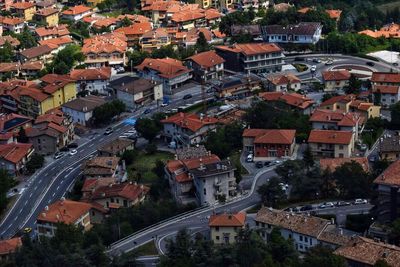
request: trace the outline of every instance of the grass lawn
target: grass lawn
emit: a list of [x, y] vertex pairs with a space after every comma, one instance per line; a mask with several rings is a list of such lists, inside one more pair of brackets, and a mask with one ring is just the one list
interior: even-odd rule
[[307, 70], [309, 68], [304, 64], [293, 64], [293, 65], [296, 69], [298, 72], [303, 72]]
[[387, 11], [389, 11], [395, 9], [397, 7], [399, 7], [400, 9], [400, 1], [394, 1], [396, 2], [392, 2], [379, 5], [376, 7], [379, 9], [384, 13]]
[[114, 10], [114, 11], [102, 13], [100, 14], [106, 17], [117, 17], [122, 14], [122, 11], [120, 10]]
[[137, 248], [133, 251], [135, 255], [140, 256], [147, 256], [158, 255], [158, 252], [154, 242], [152, 241], [147, 242], [149, 243], [144, 244], [141, 246]]
[[157, 151], [155, 154], [150, 155], [143, 152], [139, 153], [139, 154], [136, 158], [131, 166], [128, 167], [133, 168], [137, 171], [137, 172], [141, 174], [141, 182], [146, 184], [156, 182], [158, 177], [152, 172], [152, 170], [155, 166], [156, 160], [160, 160], [165, 162], [170, 159], [173, 159], [173, 155], [170, 153]]

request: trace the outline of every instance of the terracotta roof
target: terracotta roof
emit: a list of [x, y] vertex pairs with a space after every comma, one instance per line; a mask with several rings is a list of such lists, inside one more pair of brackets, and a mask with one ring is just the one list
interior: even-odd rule
[[27, 96], [38, 101], [39, 102], [41, 102], [50, 97], [48, 94], [46, 94], [41, 90], [35, 88], [25, 87], [21, 87], [18, 93], [19, 96]]
[[21, 66], [21, 70], [39, 70], [43, 69], [44, 65], [42, 61], [27, 61], [29, 62], [24, 62]]
[[14, 253], [18, 248], [22, 246], [22, 241], [21, 237], [17, 237], [15, 238], [3, 240], [0, 240], [0, 255], [7, 255], [11, 253]]
[[355, 96], [353, 95], [338, 95], [340, 96], [335, 96], [321, 103], [320, 106], [323, 106], [332, 105], [336, 103], [347, 103], [355, 99]]
[[107, 186], [115, 182], [115, 178], [111, 177], [104, 177], [100, 178], [86, 178], [82, 187], [81, 191], [84, 192], [91, 192], [95, 190], [100, 187]]
[[68, 75], [48, 74], [40, 78], [40, 79], [43, 83], [44, 84], [42, 89], [44, 93], [52, 94], [61, 88], [65, 87], [68, 84], [75, 83], [75, 80], [71, 79]]
[[124, 15], [120, 15], [116, 18], [119, 19], [121, 22], [125, 17], [127, 18], [133, 22], [136, 23], [150, 22], [150, 18], [147, 17], [142, 15], [136, 14], [122, 14]]
[[[323, 241], [321, 242], [332, 244], [338, 246], [342, 246], [346, 245], [350, 242], [351, 238], [350, 236], [345, 235], [336, 229], [334, 231], [330, 230], [324, 230], [318, 237], [318, 241]], [[331, 225], [327, 227], [327, 229], [332, 226], [333, 225]]]
[[131, 25], [126, 27], [122, 27], [115, 30], [117, 32], [121, 32], [125, 34], [126, 36], [133, 35], [142, 35], [147, 32], [152, 30], [152, 28], [151, 23], [147, 22], [143, 22], [141, 23], [135, 23]]
[[104, 18], [102, 19], [97, 19], [93, 24], [94, 27], [99, 29], [103, 27], [109, 27], [113, 25], [115, 25], [120, 21], [116, 18]]
[[343, 10], [336, 9], [338, 10], [328, 9], [324, 11], [329, 15], [329, 17], [332, 19], [339, 19], [341, 15], [342, 11]]
[[48, 35], [62, 36], [69, 35], [70, 32], [69, 31], [66, 24], [61, 24], [57, 26], [48, 27], [44, 27], [36, 28], [35, 31], [38, 36], [41, 37], [50, 36]]
[[221, 57], [214, 51], [209, 51], [205, 52], [199, 53], [188, 58], [189, 59], [193, 61], [202, 67], [207, 68], [209, 68], [213, 66], [221, 64], [225, 62], [225, 60]]
[[205, 10], [205, 18], [208, 20], [218, 19], [218, 18], [222, 17], [222, 15], [218, 10], [211, 8]]
[[304, 7], [299, 9], [298, 8], [297, 12], [303, 14], [305, 14], [309, 11], [314, 9], [309, 7]]
[[86, 161], [83, 167], [84, 169], [84, 175], [92, 175], [90, 176], [97, 175], [113, 175], [118, 166], [119, 158], [114, 156], [110, 157], [96, 157], [92, 159]]
[[46, 17], [54, 14], [56, 14], [60, 11], [58, 9], [49, 7], [50, 8], [45, 8], [37, 10], [37, 12], [35, 14], [37, 15]]
[[353, 127], [357, 125], [357, 123], [359, 123], [360, 118], [359, 114], [351, 112], [344, 113], [339, 111], [316, 109], [318, 110], [315, 110], [310, 118], [310, 122], [317, 122], [334, 123], [340, 126], [349, 126]]
[[58, 125], [63, 125], [65, 119], [66, 119], [62, 113], [62, 115], [53, 113], [47, 113], [41, 115], [36, 118], [35, 123], [36, 124], [44, 123], [45, 122], [50, 123], [54, 123]]
[[134, 141], [128, 139], [122, 138], [117, 138], [105, 144], [101, 145], [98, 149], [98, 151], [102, 152], [106, 152], [114, 155], [127, 148], [133, 145], [134, 143]]
[[198, 20], [204, 18], [205, 18], [205, 13], [200, 10], [187, 10], [179, 12], [173, 14], [171, 18], [171, 21], [178, 22], [176, 23], [183, 22]]
[[380, 72], [374, 72], [372, 73], [371, 82], [390, 83], [398, 83], [400, 86], [400, 73], [396, 73]]
[[301, 234], [313, 237], [318, 237], [322, 232], [329, 224], [328, 220], [317, 217], [309, 216], [305, 214], [294, 214], [286, 211], [271, 209], [273, 208], [262, 207], [257, 213], [255, 220], [259, 222], [268, 224], [273, 226], [291, 230], [292, 231]]
[[349, 131], [345, 131], [325, 130], [312, 130], [309, 136], [308, 143], [312, 143], [333, 144], [341, 144], [346, 145], [350, 144], [351, 141], [353, 136], [353, 133]]
[[222, 214], [214, 214], [210, 216], [209, 223], [208, 222], [209, 227], [243, 227], [245, 224], [246, 217], [246, 213], [244, 212], [237, 212], [239, 213], [229, 214], [226, 213]]
[[2, 113], [0, 116], [0, 132], [6, 132], [14, 130], [15, 128], [19, 128], [27, 123], [33, 122], [31, 118], [26, 116], [13, 113], [7, 114]]
[[301, 109], [305, 109], [315, 104], [315, 103], [314, 99], [308, 98], [304, 95], [297, 94], [297, 93], [275, 92], [264, 92], [259, 94], [259, 96], [263, 99], [267, 101], [281, 101], [291, 106]]
[[294, 6], [288, 3], [278, 3], [280, 4], [275, 4], [273, 5], [273, 9], [278, 12], [287, 12], [289, 8], [293, 7]]
[[164, 28], [159, 28], [148, 31], [142, 35], [142, 38], [145, 39], [157, 39], [167, 37], [169, 36], [167, 30]]
[[286, 85], [289, 83], [293, 84], [294, 83], [301, 83], [301, 81], [298, 77], [294, 75], [289, 73], [290, 74], [281, 74], [273, 75], [268, 77], [267, 80], [276, 86], [277, 85]]
[[10, 72], [16, 72], [18, 71], [20, 67], [20, 63], [18, 62], [12, 62], [6, 63], [0, 63], [0, 71], [1, 73]]
[[400, 187], [400, 160], [397, 160], [388, 166], [374, 181], [374, 183], [378, 184], [394, 186]]
[[372, 31], [368, 29], [363, 31], [360, 31], [359, 34], [364, 34], [369, 36], [373, 38], [377, 38], [381, 37], [388, 38], [399, 38], [400, 36], [400, 25], [395, 23], [389, 23], [391, 24], [384, 25], [381, 29]]
[[73, 40], [68, 36], [61, 36], [61, 37], [44, 40], [40, 40], [39, 43], [41, 45], [51, 45], [56, 46], [58, 47], [63, 45], [72, 44], [73, 42]]
[[293, 143], [294, 142], [296, 130], [273, 129], [245, 129], [243, 133], [243, 137], [251, 137], [255, 138], [253, 143], [270, 144], [285, 144], [289, 145]]
[[175, 59], [169, 58], [158, 59], [146, 58], [141, 64], [135, 67], [137, 69], [142, 71], [146, 69], [150, 69], [158, 72], [160, 77], [166, 78], [169, 79], [177, 77], [186, 73], [190, 72], [190, 71], [187, 67], [183, 65], [181, 61]]
[[195, 132], [203, 127], [207, 125], [214, 125], [218, 123], [218, 119], [210, 117], [206, 117], [202, 119], [197, 115], [192, 113], [186, 114], [181, 112], [176, 114], [161, 121], [163, 123], [169, 123], [177, 125], [179, 127], [191, 130], [191, 131]]
[[50, 53], [58, 47], [52, 45], [46, 44], [47, 45], [42, 45], [30, 48], [27, 49], [20, 52], [21, 55], [28, 59], [31, 59], [45, 55]]
[[384, 260], [388, 265], [394, 267], [399, 266], [400, 260], [400, 247], [399, 247], [381, 242], [377, 242], [373, 240], [367, 238], [361, 237], [355, 237], [345, 246], [343, 246], [334, 251], [334, 254], [341, 256], [353, 262], [361, 263], [369, 266], [373, 266], [378, 260]]
[[117, 52], [122, 53], [126, 52], [127, 48], [127, 40], [126, 36], [122, 33], [118, 32], [112, 32], [114, 33], [109, 33], [92, 37], [84, 40], [84, 43], [82, 49], [82, 53], [87, 54], [92, 53], [96, 54]]
[[19, 163], [23, 158], [27, 156], [30, 151], [32, 151], [33, 147], [32, 144], [18, 143], [11, 143], [9, 144], [0, 144], [0, 157], [6, 160], [15, 164]]
[[30, 8], [36, 7], [35, 6], [35, 4], [31, 2], [17, 2], [12, 4], [11, 3], [11, 8], [23, 10]]
[[92, 10], [92, 8], [82, 5], [77, 5], [79, 6], [74, 6], [62, 12], [65, 15], [76, 15], [84, 13]]
[[101, 199], [113, 197], [121, 197], [127, 199], [131, 201], [135, 201], [139, 198], [140, 198], [147, 193], [150, 189], [149, 187], [143, 185], [128, 183], [130, 182], [124, 182], [126, 183], [112, 184], [111, 184], [107, 186], [98, 187], [92, 194], [91, 199], [93, 200], [97, 199]]
[[18, 39], [8, 35], [6, 36], [0, 36], [0, 46], [3, 46], [7, 41], [11, 46], [15, 47], [20, 45], [20, 41]]
[[84, 98], [79, 98], [75, 99], [63, 104], [62, 106], [67, 108], [81, 112], [89, 112], [93, 110], [97, 107], [102, 105], [106, 103], [105, 99], [101, 97], [92, 95], [90, 95]]
[[48, 210], [44, 209], [38, 216], [37, 220], [48, 222], [55, 223], [61, 222], [67, 224], [74, 224], [83, 216], [89, 212], [92, 207], [92, 205], [84, 202], [80, 202], [68, 200], [59, 200], [48, 206]]
[[75, 80], [81, 81], [96, 80], [109, 80], [111, 76], [111, 67], [101, 67], [103, 68], [89, 69], [75, 69], [70, 72], [70, 77]]
[[179, 5], [179, 3], [180, 2], [171, 0], [172, 1], [156, 1], [152, 3], [148, 6], [143, 7], [142, 10], [143, 11], [159, 11], [166, 12], [168, 9], [169, 8], [174, 5]]
[[374, 88], [374, 92], [376, 92], [384, 94], [398, 94], [399, 90], [400, 90], [400, 86], [398, 85], [375, 85]]
[[334, 71], [324, 71], [322, 72], [323, 80], [326, 81], [340, 81], [347, 80], [349, 79], [351, 75], [349, 71], [347, 70], [336, 70]]
[[234, 52], [237, 53], [241, 53], [248, 56], [251, 55], [263, 54], [267, 53], [280, 52], [283, 50], [280, 47], [275, 44], [271, 43], [248, 43], [246, 44], [237, 44], [229, 46], [216, 46], [216, 49]]
[[369, 163], [367, 158], [365, 157], [353, 157], [349, 158], [328, 158], [320, 159], [320, 166], [321, 170], [329, 169], [333, 171], [338, 167], [339, 167], [345, 163], [349, 163], [353, 161], [359, 163], [365, 172], [369, 172]]
[[24, 23], [24, 19], [23, 18], [13, 17], [7, 17], [3, 19], [2, 22], [3, 25], [13, 25], [22, 24]]

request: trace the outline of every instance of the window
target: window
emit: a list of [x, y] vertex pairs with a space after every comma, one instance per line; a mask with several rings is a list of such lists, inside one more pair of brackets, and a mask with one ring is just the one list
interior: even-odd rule
[[304, 237], [304, 241], [307, 242], [308, 242], [308, 237]]
[[303, 249], [303, 245], [299, 245], [299, 249], [302, 250]]
[[301, 234], [299, 237], [300, 242], [301, 241], [303, 241], [303, 236]]
[[215, 229], [218, 233], [219, 230], [219, 227], [217, 227], [219, 226], [215, 227]]
[[342, 150], [343, 150], [343, 145], [339, 145], [339, 149]]
[[93, 211], [91, 212], [92, 216], [95, 216], [95, 212]]
[[292, 237], [292, 234], [289, 234], [289, 239], [293, 238]]
[[111, 203], [114, 203], [114, 198], [112, 198], [110, 199]]
[[220, 237], [218, 236], [214, 237], [217, 239], [215, 240], [220, 240]]
[[206, 188], [203, 189], [203, 194], [206, 195]]

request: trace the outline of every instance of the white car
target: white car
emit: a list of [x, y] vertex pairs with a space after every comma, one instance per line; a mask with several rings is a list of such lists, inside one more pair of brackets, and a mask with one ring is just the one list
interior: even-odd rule
[[168, 103], [163, 103], [159, 106], [164, 107], [165, 107], [169, 105]]
[[327, 202], [323, 204], [318, 207], [322, 209], [327, 208], [333, 208], [335, 205], [331, 202]]
[[310, 69], [311, 72], [315, 72], [316, 70], [316, 65], [312, 65]]
[[355, 205], [360, 204], [367, 204], [368, 202], [368, 200], [364, 199], [355, 199], [354, 204], [357, 204]]
[[253, 154], [248, 154], [246, 160], [246, 162], [253, 162]]
[[327, 65], [332, 65], [333, 64], [333, 60], [329, 60], [324, 64]]
[[56, 152], [54, 156], [54, 159], [58, 159], [64, 156], [64, 153], [62, 152]]
[[71, 156], [77, 154], [77, 150], [76, 149], [72, 149], [69, 153]]

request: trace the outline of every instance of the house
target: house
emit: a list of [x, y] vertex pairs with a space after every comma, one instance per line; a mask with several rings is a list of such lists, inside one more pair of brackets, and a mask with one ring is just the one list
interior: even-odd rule
[[246, 75], [244, 74], [238, 74], [222, 78], [214, 87], [215, 91], [215, 96], [219, 98], [230, 97], [241, 99], [252, 95], [256, 92], [262, 89], [262, 79], [258, 76], [251, 73]]
[[86, 69], [75, 69], [70, 72], [70, 77], [77, 82], [77, 88], [78, 92], [84, 91], [95, 92], [102, 94], [107, 94], [107, 86], [110, 80], [111, 76], [111, 67], [100, 67], [102, 68]]
[[4, 47], [4, 45], [8, 42], [11, 46], [11, 47], [15, 49], [17, 47], [20, 45], [20, 41], [18, 39], [8, 35], [6, 36], [0, 36], [0, 47]]
[[230, 29], [230, 32], [231, 36], [250, 35], [251, 35], [253, 39], [255, 38], [259, 38], [261, 35], [261, 29], [260, 25], [254, 25], [248, 24], [250, 25], [232, 25]]
[[21, 65], [20, 66], [20, 75], [23, 77], [30, 78], [37, 77], [38, 73], [44, 68], [44, 65], [42, 61], [27, 61], [29, 62], [25, 62]]
[[44, 40], [61, 37], [66, 36], [68, 36], [70, 33], [68, 29], [66, 24], [60, 24], [56, 26], [52, 26], [40, 27], [35, 29], [35, 32], [39, 39], [40, 40]]
[[172, 194], [177, 201], [183, 204], [191, 202], [194, 200], [200, 205], [212, 205], [221, 200], [228, 200], [236, 195], [236, 185], [234, 173], [235, 168], [229, 160], [221, 160], [215, 155], [209, 154], [193, 155], [168, 162], [165, 171], [171, 187]]
[[159, 49], [164, 46], [172, 44], [171, 43], [171, 39], [166, 29], [164, 28], [158, 28], [146, 32], [142, 34], [142, 35], [139, 39], [139, 46], [141, 50], [147, 52], [151, 52], [156, 49]]
[[273, 103], [277, 103], [286, 107], [292, 110], [297, 111], [305, 115], [309, 115], [313, 112], [315, 103], [314, 99], [309, 98], [304, 95], [296, 94], [298, 93], [276, 92], [263, 92], [258, 94], [262, 100]]
[[393, 245], [388, 244], [367, 238], [359, 236], [353, 238], [345, 245], [340, 247], [333, 252], [336, 255], [345, 258], [349, 267], [366, 267], [375, 266], [378, 261], [380, 260], [385, 262], [387, 266], [399, 266], [400, 251], [400, 247]]
[[37, 2], [39, 1], [35, 2], [35, 4], [38, 9], [49, 8], [56, 8], [56, 1], [54, 0], [43, 0], [39, 2]]
[[98, 96], [90, 95], [84, 98], [78, 98], [68, 102], [62, 105], [62, 111], [69, 116], [70, 116], [73, 122], [85, 126], [87, 126], [91, 119], [93, 115], [93, 110], [98, 107], [106, 103], [105, 99]]
[[102, 178], [88, 178], [84, 179], [84, 182], [81, 190], [82, 194], [81, 200], [85, 202], [92, 198], [91, 197], [93, 193], [94, 192], [99, 188], [103, 187], [104, 186], [108, 186], [116, 182], [116, 179], [113, 177], [104, 177]]
[[248, 43], [244, 44], [235, 44], [227, 46], [216, 46], [214, 51], [225, 60], [224, 65], [226, 69], [237, 72], [250, 73], [267, 73], [281, 71], [282, 67], [284, 63], [283, 58], [284, 60], [283, 50], [275, 44], [269, 43]]
[[338, 9], [326, 9], [325, 11], [332, 20], [333, 18], [336, 22], [339, 21], [342, 13], [342, 10]]
[[87, 160], [82, 166], [83, 170], [83, 175], [87, 178], [93, 178], [112, 177], [116, 177], [119, 173], [120, 169], [118, 164], [119, 160], [119, 158], [115, 156], [111, 156], [113, 157], [96, 157], [92, 159]]
[[191, 46], [195, 46], [199, 37], [199, 33], [203, 33], [204, 36], [206, 41], [210, 44], [223, 43], [223, 39], [219, 37], [215, 36], [217, 35], [213, 33], [213, 31], [207, 28], [194, 28], [186, 32], [176, 32], [174, 37], [172, 38], [173, 42], [173, 43], [177, 43], [177, 44], [187, 48]]
[[0, 240], [0, 262], [5, 262], [10, 259], [12, 258], [12, 254], [14, 254], [22, 245], [22, 238], [20, 237], [15, 237], [15, 238]]
[[235, 243], [238, 236], [239, 231], [244, 228], [245, 224], [246, 216], [246, 212], [239, 212], [230, 214], [232, 213], [215, 214], [211, 215], [209, 219], [208, 225], [210, 229], [210, 239], [216, 244], [231, 244]]
[[309, 136], [308, 141], [310, 149], [313, 155], [317, 157], [323, 157], [346, 158], [351, 157], [351, 155], [354, 150], [354, 133], [350, 131], [324, 130], [312, 130]]
[[36, 7], [34, 3], [30, 2], [16, 2], [11, 5], [11, 10], [12, 12], [17, 14], [17, 16], [22, 17], [25, 21], [29, 21], [32, 20], [34, 15], [36, 11]]
[[57, 26], [59, 22], [59, 10], [55, 8], [50, 7], [48, 8], [39, 9], [34, 15], [34, 19], [42, 24], [46, 24], [48, 26]]
[[130, 109], [135, 109], [149, 103], [154, 102], [158, 103], [163, 101], [163, 84], [157, 81], [142, 78], [138, 78], [130, 76], [125, 76], [118, 79], [114, 80], [109, 84], [111, 88], [116, 91], [117, 100], [118, 99], [125, 103], [126, 107]]
[[295, 138], [296, 130], [272, 129], [245, 129], [242, 135], [243, 139], [243, 151], [245, 151], [253, 154], [255, 160], [273, 159], [285, 157], [285, 158], [292, 157], [295, 149]]
[[29, 48], [19, 52], [19, 57], [21, 62], [28, 61], [41, 61], [50, 62], [53, 58], [53, 51], [57, 49], [58, 47], [59, 46], [49, 45], [45, 44], [47, 45], [40, 45], [35, 47]]
[[343, 235], [342, 231], [338, 231], [333, 222], [331, 222], [325, 219], [308, 215], [304, 213], [300, 214], [295, 214], [291, 212], [264, 207], [262, 207], [257, 213], [255, 220], [256, 224], [255, 228], [259, 233], [261, 237], [265, 242], [269, 242], [271, 233], [273, 229], [278, 229], [281, 235], [285, 239], [292, 239], [295, 249], [300, 252], [306, 252], [311, 248], [318, 245], [328, 246], [334, 249], [346, 244], [351, 238]]
[[34, 151], [32, 144], [18, 143], [12, 143], [8, 144], [0, 144], [0, 168], [7, 170], [10, 174], [15, 175], [21, 174], [24, 171], [26, 163], [29, 161]]
[[97, 207], [88, 203], [67, 200], [62, 198], [62, 199], [55, 202], [45, 208], [38, 216], [36, 222], [36, 233], [39, 238], [44, 237], [53, 237], [56, 233], [58, 224], [62, 223], [70, 225], [74, 225], [78, 227], [81, 227], [83, 231], [89, 231], [92, 227], [93, 223], [97, 223], [102, 221], [103, 213], [102, 215], [103, 210], [96, 208]]
[[350, 104], [350, 111], [353, 112], [360, 114], [361, 118], [365, 121], [366, 121], [370, 118], [376, 118], [380, 117], [380, 113], [381, 107], [373, 104], [374, 103], [367, 102], [360, 100], [353, 100]]
[[112, 209], [125, 208], [132, 207], [141, 203], [145, 200], [146, 195], [150, 189], [149, 187], [130, 182], [125, 182], [121, 183], [111, 183], [111, 184], [99, 187], [93, 190], [89, 199], [85, 200], [91, 203], [96, 203], [100, 205], [106, 209]]
[[170, 20], [172, 24], [172, 26], [177, 27], [182, 31], [186, 31], [190, 30], [194, 28], [202, 27], [206, 25], [205, 16], [204, 12], [202, 10], [198, 9], [195, 9], [191, 10], [184, 10], [177, 12], [172, 15]]
[[320, 104], [319, 109], [321, 109], [344, 112], [349, 112], [350, 110], [350, 106], [352, 101], [355, 100], [355, 95], [349, 94], [347, 95], [341, 95], [332, 97], [325, 101]]
[[269, 91], [280, 92], [288, 91], [290, 90], [297, 91], [301, 89], [301, 80], [296, 76], [292, 74], [288, 73], [289, 74], [281, 74], [271, 75], [267, 77], [267, 81], [268, 89]]
[[62, 18], [69, 20], [75, 21], [75, 22], [80, 20], [84, 18], [92, 15], [92, 9], [93, 8], [82, 5], [79, 5], [68, 8], [67, 10], [66, 10], [62, 12]]
[[77, 91], [76, 88], [76, 82], [67, 75], [48, 74], [40, 78], [41, 84], [41, 88], [43, 92], [51, 96], [52, 103], [52, 107], [50, 109], [56, 108], [67, 102], [68, 102], [76, 98]]
[[100, 157], [111, 157], [116, 156], [121, 157], [125, 151], [130, 150], [134, 150], [134, 141], [124, 138], [118, 138], [100, 146], [97, 150]]
[[324, 85], [324, 91], [331, 91], [342, 90], [348, 86], [349, 86], [349, 80], [351, 75], [349, 71], [347, 70], [334, 70], [330, 71], [323, 71], [322, 73], [322, 77]]
[[166, 141], [171, 142], [185, 146], [198, 144], [205, 140], [208, 132], [216, 129], [218, 121], [217, 119], [210, 117], [199, 116], [196, 114], [180, 112], [161, 121], [163, 125], [163, 132], [162, 134], [166, 140]]
[[33, 119], [29, 117], [13, 113], [9, 113], [9, 114], [2, 113], [1, 115], [0, 113], [0, 131], [1, 133], [5, 133], [9, 132], [14, 134], [18, 134], [21, 128], [26, 129], [31, 127], [32, 125]]
[[385, 25], [378, 30], [371, 30], [367, 29], [359, 32], [357, 33], [367, 35], [373, 38], [378, 38], [382, 37], [387, 38], [400, 38], [400, 25], [395, 23], [392, 23]]
[[175, 59], [169, 58], [157, 59], [147, 58], [140, 64], [134, 68], [139, 72], [140, 77], [146, 78], [157, 81], [161, 82], [163, 86], [164, 94], [172, 94], [174, 89], [178, 88], [182, 85], [187, 81], [192, 78], [191, 70], [190, 70], [180, 61]]
[[223, 76], [224, 72], [224, 64], [225, 60], [221, 57], [214, 51], [209, 51], [205, 52], [199, 53], [187, 58], [187, 64], [189, 68], [193, 70], [193, 77], [196, 81], [201, 82], [205, 82], [212, 79], [219, 79]]
[[386, 132], [388, 133], [384, 133], [378, 141], [378, 150], [380, 159], [390, 161], [394, 161], [400, 158], [400, 134], [397, 132]]
[[339, 167], [346, 163], [356, 162], [356, 163], [360, 164], [360, 165], [365, 172], [368, 173], [370, 172], [370, 168], [368, 158], [364, 157], [352, 157], [348, 158], [324, 158], [319, 160], [319, 164], [321, 171], [329, 170], [329, 171], [333, 172]]
[[131, 47], [139, 44], [139, 41], [142, 36], [146, 33], [152, 30], [152, 26], [151, 23], [146, 21], [147, 22], [133, 23], [132, 25], [116, 29], [115, 32], [119, 32], [125, 34], [127, 41], [128, 46]]
[[39, 41], [39, 45], [47, 45], [53, 48], [53, 52], [51, 53], [55, 54], [62, 50], [63, 49], [68, 45], [73, 44], [74, 42], [70, 36], [61, 36], [63, 37], [59, 37], [45, 40], [41, 40]]
[[11, 6], [13, 2], [12, 0], [4, 0], [0, 1], [0, 9], [3, 10], [10, 11]]
[[396, 103], [400, 100], [400, 73], [378, 72], [373, 72], [371, 78], [372, 90], [374, 94], [375, 99], [379, 101], [382, 106], [389, 106]]
[[148, 14], [152, 21], [155, 25], [159, 25], [166, 17], [167, 11], [168, 10], [170, 6], [178, 5], [180, 4], [176, 1], [152, 1], [147, 4], [143, 6], [141, 10], [146, 13]]
[[18, 34], [21, 33], [25, 25], [24, 21], [26, 21], [22, 18], [16, 17], [6, 17], [1, 20], [0, 20], [2, 25], [4, 29], [10, 32], [13, 32]]
[[329, 130], [348, 131], [353, 133], [354, 141], [358, 139], [359, 133], [363, 130], [364, 122], [361, 118], [359, 114], [351, 112], [344, 113], [344, 112], [328, 110], [322, 110], [318, 109], [314, 111], [309, 120], [312, 124], [312, 129]]
[[0, 75], [2, 79], [9, 78], [17, 77], [19, 75], [20, 67], [20, 63], [18, 62], [2, 62], [4, 63], [0, 63]]
[[318, 22], [300, 22], [299, 24], [283, 26], [279, 25], [270, 25], [261, 27], [263, 34], [263, 38], [266, 42], [275, 43], [284, 43], [307, 44], [316, 44], [321, 37], [322, 29], [322, 24]]
[[84, 20], [87, 19], [94, 19], [93, 23], [92, 24], [92, 28], [99, 31], [104, 31], [102, 30], [106, 29], [110, 31], [113, 32], [117, 26], [119, 22], [120, 21], [116, 18], [97, 18], [95, 19], [91, 17], [87, 17], [89, 18], [84, 18]]
[[100, 35], [97, 35], [87, 39], [84, 39], [83, 47], [82, 48], [82, 52], [85, 56], [85, 63], [90, 67], [119, 66], [124, 66], [127, 60], [126, 56], [127, 46], [127, 40], [126, 36], [122, 33], [114, 32]]

